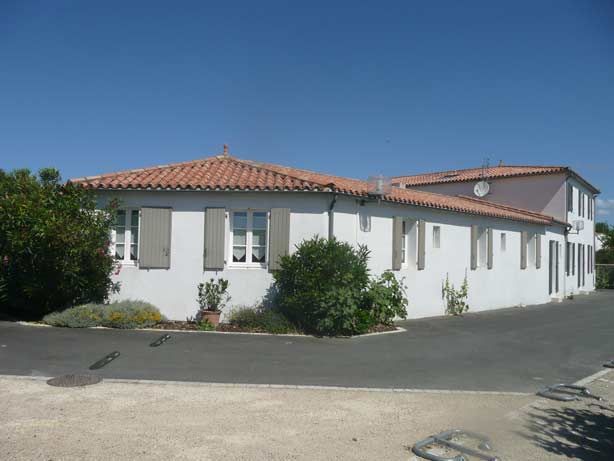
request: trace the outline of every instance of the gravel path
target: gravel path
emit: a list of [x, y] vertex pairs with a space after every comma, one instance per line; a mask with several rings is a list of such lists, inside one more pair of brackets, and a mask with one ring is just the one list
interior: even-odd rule
[[[0, 458], [10, 460], [156, 459], [217, 460], [411, 460], [416, 458], [408, 449], [416, 441], [438, 431], [454, 427], [474, 430], [491, 436], [496, 453], [506, 460], [606, 460], [614, 439], [614, 413], [605, 405], [588, 402], [564, 405], [527, 395], [465, 393], [387, 392], [245, 387], [182, 383], [124, 383], [107, 381], [84, 388], [53, 388], [38, 378], [2, 377], [0, 383]], [[614, 372], [597, 380], [590, 385], [593, 390], [614, 400]]]

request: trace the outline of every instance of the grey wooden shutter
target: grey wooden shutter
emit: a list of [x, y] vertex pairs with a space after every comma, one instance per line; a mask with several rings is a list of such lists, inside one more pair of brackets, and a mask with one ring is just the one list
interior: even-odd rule
[[225, 208], [205, 208], [204, 238], [204, 269], [213, 270], [219, 270], [224, 268], [225, 262], [225, 226], [226, 212]]
[[392, 246], [392, 270], [400, 270], [402, 266], [402, 239], [404, 238], [403, 233], [403, 217], [394, 216], [393, 219]]
[[139, 249], [139, 268], [161, 268], [166, 269], [170, 268], [171, 234], [171, 224], [172, 210], [169, 208], [141, 208], [141, 221]]
[[471, 259], [470, 264], [471, 270], [477, 270], [477, 263], [478, 257], [477, 259], [478, 241], [478, 225], [471, 225]]
[[269, 271], [279, 270], [281, 266], [280, 263], [280, 258], [289, 254], [290, 225], [290, 208], [272, 208], [270, 215], [269, 262]]
[[569, 212], [573, 212], [573, 187], [569, 184], [568, 183], [567, 192], [567, 211]]
[[521, 246], [520, 263], [521, 269], [526, 269], [527, 267], [527, 247], [528, 235], [527, 231], [522, 231], [521, 234]]
[[426, 224], [424, 220], [419, 220], [418, 225], [418, 246], [417, 265], [417, 269], [421, 270], [425, 269], [425, 251], [426, 247], [425, 243], [426, 233]]
[[489, 227], [487, 230], [487, 268], [492, 270], [493, 266], [493, 232], [492, 228]]
[[541, 235], [538, 234], [535, 236], [536, 240], [535, 242], [536, 246], [536, 268], [539, 269], [541, 268], [542, 254]]

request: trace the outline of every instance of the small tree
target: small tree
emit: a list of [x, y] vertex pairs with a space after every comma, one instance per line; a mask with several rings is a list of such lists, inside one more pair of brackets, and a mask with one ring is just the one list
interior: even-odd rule
[[601, 222], [596, 224], [596, 232], [601, 235], [596, 236], [600, 241], [602, 245], [602, 248], [596, 252], [596, 264], [614, 264], [614, 226], [609, 226], [606, 222]]
[[280, 310], [291, 321], [304, 330], [324, 335], [349, 334], [368, 329], [371, 321], [364, 312], [360, 312], [364, 291], [369, 281], [369, 274], [367, 263], [369, 252], [364, 245], [355, 250], [350, 244], [340, 242], [335, 239], [327, 239], [316, 237], [299, 244], [295, 253], [281, 258], [281, 269], [274, 274], [278, 294], [277, 301]]
[[115, 263], [108, 250], [110, 230], [115, 218], [116, 203], [112, 203], [106, 210], [98, 211], [93, 193], [73, 184], [61, 184], [58, 170], [49, 168], [41, 170], [36, 177], [27, 170], [17, 170], [7, 174], [0, 169], [0, 311], [21, 318], [39, 318], [48, 313], [75, 305], [106, 300], [110, 291], [119, 288], [110, 280]]

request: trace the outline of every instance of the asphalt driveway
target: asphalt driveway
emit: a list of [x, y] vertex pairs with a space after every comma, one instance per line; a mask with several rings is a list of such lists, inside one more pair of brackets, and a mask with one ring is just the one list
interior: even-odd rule
[[84, 329], [63, 329], [25, 326], [0, 321], [0, 374], [48, 376], [87, 371], [90, 365], [108, 353], [117, 350], [121, 356], [97, 372], [104, 377], [117, 378], [235, 383], [312, 385], [362, 387], [504, 391], [532, 392], [545, 384], [575, 381], [600, 370], [603, 362], [614, 358], [614, 290], [579, 296], [574, 300], [533, 307], [517, 308], [466, 315], [462, 318], [436, 318], [401, 322], [408, 332], [351, 339], [321, 339], [309, 337], [290, 337], [181, 333], [174, 333], [168, 342], [155, 349], [148, 344], [163, 333], [156, 332]]

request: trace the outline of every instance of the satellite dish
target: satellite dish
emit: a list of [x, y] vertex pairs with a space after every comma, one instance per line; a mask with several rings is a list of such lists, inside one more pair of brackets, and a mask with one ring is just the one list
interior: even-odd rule
[[489, 193], [490, 187], [487, 181], [480, 181], [474, 185], [474, 194], [478, 197], [482, 197], [486, 196]]

